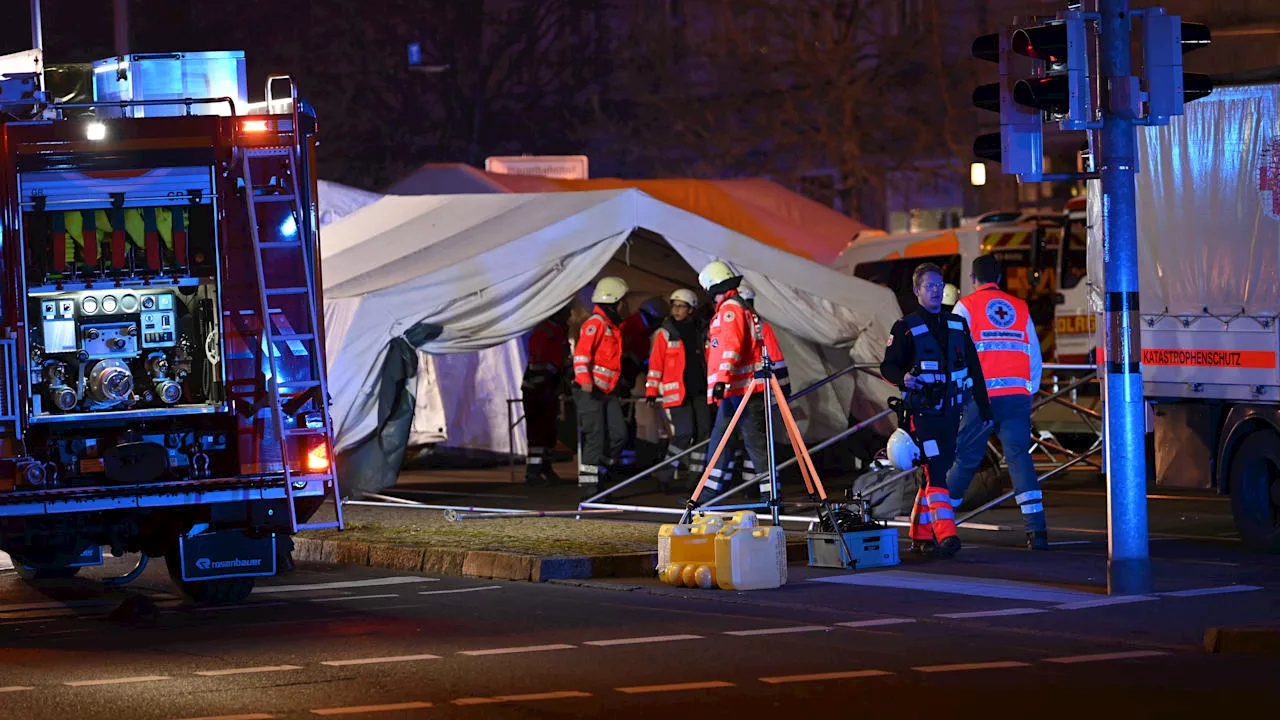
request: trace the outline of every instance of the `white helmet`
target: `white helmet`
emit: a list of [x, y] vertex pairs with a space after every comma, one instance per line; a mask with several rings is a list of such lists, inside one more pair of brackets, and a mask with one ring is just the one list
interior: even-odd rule
[[740, 285], [738, 289], [738, 297], [746, 301], [754, 300], [755, 295], [754, 291], [748, 286], [744, 285]]
[[699, 282], [703, 289], [708, 291], [714, 286], [720, 283], [738, 276], [736, 272], [726, 263], [720, 260], [716, 260], [709, 263], [703, 268], [699, 274]]
[[688, 289], [682, 288], [674, 291], [669, 298], [670, 302], [682, 302], [688, 305], [692, 308], [696, 308], [698, 304], [696, 292]]
[[629, 290], [628, 286], [625, 281], [617, 277], [610, 276], [599, 279], [591, 296], [591, 302], [599, 304], [610, 304], [620, 302]]
[[919, 447], [907, 432], [903, 428], [898, 428], [892, 434], [887, 442], [886, 453], [894, 466], [903, 471], [914, 468], [921, 455]]
[[942, 303], [944, 305], [953, 306], [957, 304], [959, 291], [955, 285], [950, 283], [946, 283], [943, 290]]

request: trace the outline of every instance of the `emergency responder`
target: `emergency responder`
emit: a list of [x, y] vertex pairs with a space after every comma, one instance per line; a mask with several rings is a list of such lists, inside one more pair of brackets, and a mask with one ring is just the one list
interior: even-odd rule
[[[749, 478], [757, 475], [754, 463], [746, 452], [740, 439], [734, 437], [727, 446], [723, 456], [727, 459], [722, 480], [728, 483], [737, 483], [740, 479], [736, 474], [740, 468], [742, 477]], [[790, 393], [789, 371], [771, 324], [761, 318], [761, 331], [775, 375], [785, 395], [789, 397]], [[738, 296], [750, 311], [755, 312], [755, 292], [745, 284], [738, 287]], [[759, 498], [758, 488], [749, 488], [748, 496]], [[781, 414], [775, 414], [775, 422], [781, 423]]]
[[574, 379], [577, 386], [574, 392], [582, 438], [581, 455], [579, 459], [579, 485], [585, 496], [597, 492], [600, 478], [607, 475], [608, 467], [617, 459], [626, 439], [623, 414], [617, 398], [610, 395], [618, 384], [621, 367], [622, 343], [618, 325], [621, 321], [620, 306], [629, 289], [625, 281], [616, 277], [603, 277], [597, 283], [590, 298], [595, 307], [590, 317], [583, 323], [573, 354]]
[[[756, 469], [762, 471], [768, 469], [768, 454], [765, 422], [764, 383], [753, 376], [762, 366], [762, 343], [756, 339], [756, 316], [737, 294], [743, 278], [725, 263], [718, 260], [707, 264], [699, 275], [699, 283], [716, 301], [716, 312], [709, 331], [707, 366], [709, 399], [718, 406], [707, 452], [713, 453], [728, 429], [733, 416], [742, 403], [748, 388], [754, 384], [755, 388], [736, 428]], [[723, 454], [710, 473], [704, 490], [714, 495], [722, 491], [727, 461]], [[759, 486], [761, 498], [767, 501], [771, 499], [772, 488], [766, 480]], [[782, 362], [781, 352], [775, 359], [770, 348], [772, 361]]]
[[[652, 405], [662, 404], [668, 414], [674, 430], [667, 449], [667, 458], [681, 454], [694, 444], [706, 440], [711, 430], [711, 410], [702, 391], [707, 378], [703, 328], [693, 317], [697, 307], [697, 295], [690, 289], [677, 289], [670, 296], [671, 311], [653, 335], [645, 392], [648, 402]], [[669, 462], [655, 474], [661, 492], [669, 492], [673, 477], [688, 482], [699, 478], [705, 466], [706, 450], [702, 447], [682, 459]]]
[[552, 483], [561, 480], [551, 467], [557, 440], [558, 411], [561, 381], [569, 351], [567, 322], [572, 308], [567, 305], [534, 328], [527, 341], [528, 363], [522, 382], [522, 400], [528, 444], [525, 479], [527, 484]]
[[894, 324], [881, 368], [882, 375], [902, 390], [908, 433], [919, 447], [924, 473], [923, 483], [917, 496], [910, 529], [913, 552], [949, 558], [959, 551], [961, 544], [957, 535], [953, 503], [945, 486], [946, 474], [953, 462], [961, 412], [972, 397], [982, 422], [991, 421], [991, 411], [976, 351], [963, 318], [942, 310], [941, 302], [944, 284], [940, 268], [932, 263], [921, 263], [913, 273], [913, 290], [922, 309], [905, 316]]
[[961, 300], [955, 310], [967, 323], [977, 350], [991, 407], [994, 428], [982, 422], [972, 400], [965, 408], [958, 436], [956, 458], [946, 480], [953, 504], [963, 497], [985, 454], [990, 433], [994, 431], [999, 438], [1012, 480], [1016, 499], [1024, 518], [1027, 547], [1034, 550], [1048, 550], [1046, 523], [1040, 487], [1031, 453], [1031, 400], [1040, 386], [1042, 356], [1035, 326], [1025, 302], [1001, 290], [1002, 269], [995, 255], [985, 254], [974, 259], [972, 265], [974, 292]]

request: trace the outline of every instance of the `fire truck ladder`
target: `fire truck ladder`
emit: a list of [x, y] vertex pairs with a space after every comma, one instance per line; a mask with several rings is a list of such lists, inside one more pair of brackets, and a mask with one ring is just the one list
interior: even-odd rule
[[[264, 352], [268, 359], [270, 374], [266, 381], [272, 422], [280, 447], [291, 532], [318, 529], [341, 528], [343, 524], [342, 504], [332, 454], [332, 433], [327, 403], [329, 397], [317, 331], [315, 276], [306, 263], [304, 241], [310, 236], [299, 229], [293, 240], [261, 241], [256, 204], [267, 202], [287, 204], [298, 226], [304, 225], [301, 211], [295, 148], [287, 146], [243, 148], [243, 179], [258, 281]], [[294, 482], [322, 481], [324, 489], [323, 501], [332, 495], [336, 520], [329, 522], [299, 523], [295, 503]], [[280, 398], [281, 388], [312, 393], [321, 419], [319, 427], [287, 427]], [[309, 345], [310, 380], [282, 381], [277, 359], [281, 355], [276, 343], [296, 343]], [[329, 460], [326, 470], [317, 474], [305, 468], [305, 450], [297, 453], [302, 473], [291, 470], [291, 441], [299, 436], [321, 438]], [[285, 316], [284, 309], [271, 307], [271, 299], [283, 296], [305, 296], [306, 310], [298, 320], [307, 327], [287, 327], [279, 333], [273, 327], [272, 314]], [[295, 262], [304, 270], [305, 286], [268, 286], [268, 278], [280, 275], [266, 272], [264, 266], [268, 252], [272, 268]], [[281, 186], [255, 185], [253, 169], [257, 160], [275, 163], [286, 194], [261, 194], [281, 190]], [[299, 128], [295, 100], [294, 129]], [[290, 184], [283, 184], [284, 175], [288, 176]]]

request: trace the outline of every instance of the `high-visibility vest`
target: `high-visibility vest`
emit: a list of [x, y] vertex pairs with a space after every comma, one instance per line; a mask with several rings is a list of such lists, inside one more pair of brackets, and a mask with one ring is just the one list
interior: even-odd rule
[[665, 326], [654, 332], [645, 389], [646, 397], [661, 397], [663, 406], [668, 408], [680, 406], [686, 398], [687, 390], [684, 384], [685, 358], [685, 340]]
[[573, 361], [575, 381], [579, 385], [590, 384], [607, 393], [612, 392], [618, 383], [621, 367], [622, 345], [619, 329], [597, 305], [590, 317], [583, 323], [574, 351]]
[[923, 310], [904, 317], [913, 340], [914, 353], [912, 373], [919, 371], [917, 377], [925, 386], [919, 389], [906, 391], [908, 405], [918, 410], [937, 412], [962, 408], [972, 395], [972, 381], [966, 361], [967, 326], [960, 316], [945, 311], [939, 312], [940, 320], [947, 331], [945, 352], [925, 321]]
[[972, 294], [960, 300], [961, 314], [966, 315], [985, 378], [988, 396], [1031, 395], [1037, 390], [1032, 381], [1032, 339], [1027, 332], [1030, 316], [1026, 303], [1018, 298], [1000, 290], [995, 283], [980, 285]]

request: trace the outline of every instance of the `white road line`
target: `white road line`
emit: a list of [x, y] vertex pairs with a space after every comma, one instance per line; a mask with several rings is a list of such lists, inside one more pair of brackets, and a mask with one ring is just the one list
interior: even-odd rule
[[998, 610], [935, 614], [935, 617], [939, 617], [955, 619], [1026, 615], [1044, 613], [1048, 610], [1037, 608], [1009, 608]]
[[671, 635], [661, 636], [639, 637], [589, 641], [582, 643], [583, 645], [604, 647], [626, 645], [657, 643], [686, 640], [702, 639], [704, 636], [691, 634], [685, 634], [681, 635]]
[[0, 693], [6, 693], [27, 691], [34, 690], [34, 687], [28, 686], [10, 686], [6, 687], [0, 687]]
[[1244, 585], [1228, 585], [1230, 586], [1213, 587], [1158, 593], [1158, 595], [1170, 597], [1194, 597], [1221, 594], [1235, 593], [1261, 590], [1262, 588], [1258, 586]]
[[320, 590], [343, 589], [361, 587], [384, 586], [430, 582], [438, 582], [439, 578], [432, 578], [416, 576], [403, 576], [399, 577], [376, 578], [363, 580], [295, 585], [276, 585], [256, 587], [253, 591], [254, 595], [272, 593], [300, 592]]
[[832, 629], [828, 626], [810, 625], [812, 626], [801, 626], [748, 630], [728, 631], [722, 634], [741, 637], [801, 633], [807, 632], [828, 631]]
[[497, 699], [506, 702], [515, 702], [548, 700], [587, 697], [592, 697], [590, 693], [579, 691], [554, 691], [550, 692], [536, 693], [514, 695], [498, 696]]
[[97, 680], [75, 681], [64, 682], [63, 685], [71, 687], [82, 687], [123, 684], [150, 682], [167, 680], [172, 679], [168, 676], [138, 676], [136, 677], [128, 677]]
[[503, 586], [495, 585], [487, 586], [431, 591], [421, 591], [417, 594], [424, 595], [452, 594], [501, 589]]
[[873, 573], [849, 574], [816, 578], [811, 581], [869, 587], [873, 587], [954, 594], [1032, 602], [1057, 603], [1077, 602], [1095, 598], [1093, 594], [1051, 587], [1034, 583], [902, 570], [882, 570]]
[[342, 707], [318, 709], [313, 709], [309, 712], [315, 715], [324, 716], [350, 714], [372, 713], [431, 708], [433, 703], [418, 701], [390, 704]]
[[182, 720], [272, 720], [277, 716], [263, 713], [253, 713], [249, 714], [224, 715], [220, 716], [209, 716], [197, 718], [187, 718]]
[[415, 655], [395, 656], [375, 658], [367, 658], [343, 660], [321, 661], [321, 665], [338, 667], [347, 666], [389, 663], [408, 662], [425, 660], [440, 659], [441, 656], [429, 654], [419, 654]]
[[339, 597], [323, 598], [311, 600], [314, 602], [336, 602], [362, 600], [375, 599], [397, 598], [402, 597], [398, 594], [378, 594], [374, 595], [348, 596]]
[[192, 608], [198, 612], [218, 612], [236, 610], [253, 609], [271, 607], [278, 607], [288, 605], [288, 603], [283, 601], [275, 601], [277, 602], [243, 603], [198, 607]]
[[852, 628], [877, 627], [901, 624], [914, 623], [917, 621], [911, 618], [887, 618], [883, 619], [843, 622], [836, 623], [837, 626]]
[[1094, 541], [1082, 540], [1075, 540], [1073, 541], [1058, 541], [1047, 543], [1051, 546], [1062, 546], [1075, 545], [1090, 544]]
[[1158, 597], [1143, 595], [1103, 597], [1094, 600], [1063, 604], [1054, 606], [1055, 610], [1074, 610], [1108, 606], [1128, 604], [1158, 600]]
[[210, 671], [201, 671], [193, 674], [203, 676], [212, 677], [233, 675], [240, 674], [250, 674], [282, 671], [301, 670], [302, 666], [290, 665], [279, 665], [277, 666], [265, 666], [227, 669]]
[[1045, 662], [1069, 664], [1139, 658], [1162, 656], [1170, 654], [1164, 651], [1148, 651], [1133, 651], [1063, 657], [1046, 659]]
[[536, 652], [570, 649], [574, 649], [575, 645], [563, 644], [552, 644], [548, 645], [500, 648], [481, 650], [462, 651], [457, 654], [469, 656], [482, 656]]
[[995, 662], [957, 664], [913, 667], [913, 670], [929, 673], [962, 671], [988, 669], [996, 669], [1029, 667], [1029, 663], [1013, 661], [997, 661]]
[[628, 694], [637, 694], [694, 690], [728, 688], [735, 687], [735, 683], [720, 681], [708, 681], [706, 682], [696, 682], [642, 686], [623, 687], [615, 688], [616, 691]]
[[100, 607], [109, 605], [112, 603], [101, 601], [65, 601], [61, 602], [46, 602], [0, 605], [0, 612], [21, 612], [39, 610], [59, 610], [83, 607]]
[[776, 684], [860, 678], [893, 675], [891, 672], [879, 670], [856, 670], [858, 671], [834, 672], [801, 675], [766, 677], [758, 678], [761, 682]]

